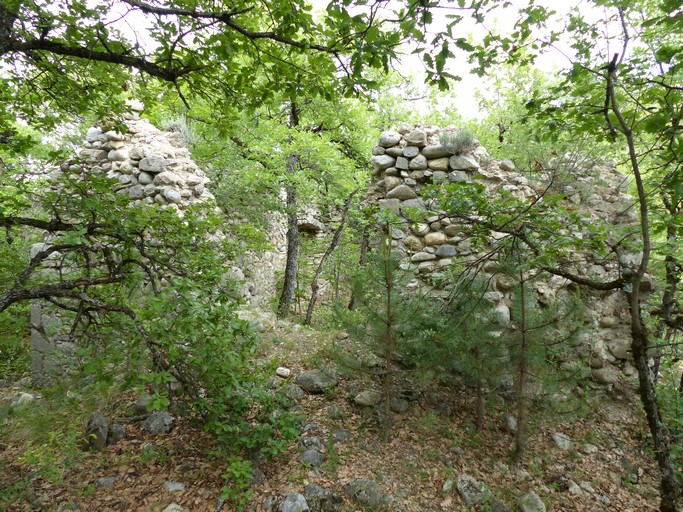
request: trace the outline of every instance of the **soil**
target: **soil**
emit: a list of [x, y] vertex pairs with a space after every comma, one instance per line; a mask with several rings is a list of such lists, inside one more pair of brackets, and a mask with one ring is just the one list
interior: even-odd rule
[[[464, 473], [486, 484], [493, 496], [515, 510], [517, 497], [532, 490], [542, 498], [548, 511], [601, 511], [640, 512], [657, 510], [659, 473], [647, 443], [647, 430], [633, 390], [626, 384], [618, 390], [593, 390], [587, 407], [571, 414], [556, 415], [545, 408], [536, 413], [530, 427], [526, 454], [518, 469], [509, 464], [513, 436], [503, 428], [508, 405], [505, 400], [491, 401], [483, 431], [476, 432], [473, 427], [475, 407], [473, 390], [462, 384], [423, 385], [412, 374], [400, 375], [397, 387], [410, 399], [408, 412], [394, 415], [389, 442], [382, 442], [378, 410], [353, 404], [354, 393], [372, 386], [379, 390], [378, 376], [340, 373], [340, 385], [324, 395], [305, 395], [298, 405], [305, 416], [306, 437], [317, 436], [322, 442], [326, 460], [318, 470], [296, 461], [302, 450], [300, 442], [292, 442], [288, 450], [273, 460], [260, 462], [258, 467], [266, 476], [265, 482], [254, 486], [246, 511], [259, 511], [266, 497], [290, 491], [301, 492], [309, 482], [341, 494], [343, 486], [356, 478], [377, 481], [389, 502], [381, 511], [468, 511], [451, 482]], [[162, 511], [172, 503], [180, 504], [185, 511], [235, 511], [234, 506], [220, 499], [226, 460], [215, 456], [216, 444], [201, 426], [181, 417], [169, 435], [155, 437], [140, 433], [141, 421], [126, 419], [126, 409], [137, 397], [123, 394], [107, 404], [107, 412], [115, 421], [124, 419], [125, 439], [98, 452], [63, 452], [47, 449], [23, 439], [11, 428], [12, 414], [0, 419], [0, 511]], [[346, 342], [336, 336], [286, 323], [275, 323], [264, 336], [262, 358], [272, 359], [291, 370], [290, 383], [303, 370], [332, 364], [326, 356]], [[561, 451], [551, 437], [555, 432], [563, 432], [575, 443], [572, 449]], [[567, 481], [594, 489], [577, 496], [567, 490]], [[112, 488], [97, 488], [98, 478], [116, 476]], [[330, 441], [337, 430], [348, 431], [349, 439], [334, 443]], [[344, 411], [344, 419], [331, 419], [329, 412], [333, 405]], [[185, 484], [181, 491], [168, 491], [164, 485], [170, 481]], [[343, 511], [367, 510], [346, 499]], [[0, 389], [4, 397], [18, 392], [10, 383]], [[47, 445], [59, 448], [58, 436]], [[39, 407], [40, 399], [28, 407]]]

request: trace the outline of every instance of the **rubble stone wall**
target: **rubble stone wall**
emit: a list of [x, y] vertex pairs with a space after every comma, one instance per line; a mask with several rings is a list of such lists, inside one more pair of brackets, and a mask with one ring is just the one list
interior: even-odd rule
[[[549, 177], [540, 172], [535, 181], [516, 170], [513, 162], [492, 160], [485, 148], [476, 144], [457, 155], [448, 143], [457, 133], [456, 128], [414, 127], [404, 126], [399, 131], [384, 131], [372, 152], [373, 174], [367, 201], [396, 212], [404, 222], [392, 230], [392, 247], [404, 267], [412, 267], [417, 277], [407, 286], [416, 288], [433, 279], [426, 279], [450, 267], [455, 260], [467, 264], [480, 260], [485, 254], [473, 249], [459, 219], [446, 215], [423, 197], [423, 187], [434, 183], [473, 181], [483, 184], [492, 198], [499, 197], [503, 191], [523, 200], [531, 201], [538, 197]], [[585, 299], [587, 303], [586, 326], [581, 347], [585, 359], [592, 369], [593, 380], [602, 384], [614, 383], [622, 374], [635, 375], [635, 370], [631, 364], [629, 315], [625, 295], [620, 289], [606, 292], [589, 291]], [[627, 193], [628, 181], [618, 172], [614, 163], [594, 162], [579, 162], [572, 170], [572, 182], [562, 185], [561, 192], [572, 207], [613, 225], [625, 225], [636, 221], [632, 197]], [[496, 274], [496, 265], [484, 265], [481, 270], [492, 285], [486, 296], [503, 322], [509, 322], [512, 291], [504, 276]], [[592, 259], [590, 255], [576, 254], [574, 268], [579, 275], [600, 279], [617, 277], [619, 264]], [[571, 282], [557, 276], [535, 283], [538, 301], [547, 303], [566, 292]], [[410, 222], [403, 214], [409, 206], [424, 211], [422, 222]], [[645, 282], [644, 288], [649, 289], [651, 282]]]
[[[140, 118], [141, 104], [131, 104], [132, 110], [126, 117], [127, 133], [92, 126], [87, 132], [83, 146], [78, 152], [78, 158], [64, 164], [82, 173], [102, 173], [118, 181], [115, 191], [130, 196], [132, 201], [158, 205], [180, 212], [193, 203], [213, 200], [213, 196], [207, 187], [210, 179], [193, 161], [183, 135], [179, 132], [159, 130], [145, 119]], [[32, 370], [34, 381], [40, 385], [47, 383], [49, 375], [60, 370], [67, 364], [75, 347], [68, 334], [68, 323], [59, 309], [44, 301], [35, 301], [32, 306], [31, 323]], [[284, 216], [273, 213], [267, 236], [273, 247], [260, 255], [247, 250], [237, 258], [236, 266], [230, 270], [232, 276], [242, 281], [241, 292], [248, 305], [265, 305], [275, 293], [277, 271], [284, 269], [286, 228]], [[45, 272], [58, 272], [60, 263], [55, 252], [47, 261]], [[33, 256], [51, 242], [48, 238], [44, 243], [37, 244], [30, 250]]]

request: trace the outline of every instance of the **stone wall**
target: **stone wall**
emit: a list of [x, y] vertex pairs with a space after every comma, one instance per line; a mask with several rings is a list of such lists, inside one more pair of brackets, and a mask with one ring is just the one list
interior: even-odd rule
[[[401, 130], [383, 132], [372, 154], [373, 171], [368, 200], [397, 213], [404, 223], [392, 230], [392, 245], [394, 253], [402, 259], [404, 268], [412, 268], [417, 275], [408, 288], [416, 288], [439, 280], [428, 279], [450, 267], [454, 260], [467, 264], [480, 260], [485, 254], [473, 249], [460, 221], [437, 210], [421, 193], [427, 184], [460, 181], [476, 181], [484, 185], [492, 198], [499, 197], [503, 191], [523, 200], [532, 201], [540, 195], [550, 179], [548, 172], [538, 171], [533, 180], [517, 171], [512, 161], [494, 161], [485, 149], [476, 143], [459, 154], [453, 154], [453, 147], [441, 141], [453, 140], [457, 132], [455, 128], [413, 127], [404, 126]], [[587, 292], [587, 327], [583, 335], [581, 349], [595, 381], [605, 384], [614, 383], [622, 373], [633, 376], [635, 371], [631, 363], [629, 317], [625, 294], [618, 290], [606, 292]], [[567, 203], [596, 219], [615, 225], [629, 224], [636, 221], [632, 197], [627, 194], [628, 181], [617, 170], [613, 163], [578, 161], [571, 165], [571, 183], [557, 184]], [[480, 269], [490, 280], [490, 289], [486, 296], [503, 322], [509, 322], [512, 291], [504, 276], [496, 274], [496, 265], [484, 263]], [[616, 277], [621, 270], [616, 262], [606, 262], [593, 255], [575, 254], [574, 271], [582, 276], [603, 279]], [[554, 276], [535, 283], [538, 300], [546, 303], [567, 292], [571, 285], [565, 278]], [[407, 207], [423, 210], [422, 222], [408, 222], [403, 214]], [[650, 290], [650, 281], [643, 283], [644, 290]], [[626, 259], [635, 257], [627, 254]]]
[[[78, 152], [78, 158], [62, 164], [80, 173], [103, 173], [119, 182], [114, 189], [121, 194], [127, 194], [133, 202], [141, 202], [175, 210], [181, 215], [184, 208], [196, 202], [213, 200], [213, 196], [207, 187], [210, 179], [192, 160], [183, 135], [178, 132], [159, 130], [148, 121], [140, 118], [141, 105], [133, 102], [131, 111], [126, 117], [127, 133], [121, 133], [101, 127], [91, 127], [87, 132], [83, 146]], [[245, 250], [237, 259], [236, 266], [229, 270], [230, 274], [242, 282], [241, 293], [247, 303], [256, 306], [265, 305], [275, 293], [277, 272], [284, 268], [286, 250], [285, 243], [286, 224], [283, 215], [272, 213], [269, 232], [265, 233], [273, 247], [260, 254]], [[68, 333], [68, 320], [58, 308], [44, 301], [35, 301], [32, 307], [31, 322], [32, 371], [34, 380], [39, 386], [45, 384], [49, 374], [61, 371], [69, 360], [75, 347]], [[44, 272], [59, 272], [59, 255], [55, 252], [46, 263]], [[51, 243], [48, 238], [44, 243], [36, 244], [31, 250], [31, 257]]]

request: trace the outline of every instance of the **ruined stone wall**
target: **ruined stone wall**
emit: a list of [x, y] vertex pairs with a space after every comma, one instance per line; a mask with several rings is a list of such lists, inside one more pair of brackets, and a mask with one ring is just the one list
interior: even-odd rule
[[[184, 208], [194, 203], [213, 200], [213, 196], [207, 187], [209, 180], [205, 173], [192, 160], [183, 135], [179, 132], [159, 130], [148, 121], [139, 117], [142, 105], [133, 103], [131, 112], [126, 116], [127, 133], [92, 126], [87, 132], [83, 146], [78, 152], [78, 158], [63, 164], [80, 173], [103, 173], [119, 182], [115, 187], [117, 193], [128, 195], [133, 202], [141, 202], [175, 210], [181, 215]], [[286, 228], [284, 216], [274, 213], [271, 218], [270, 229], [266, 234], [272, 245], [271, 249], [259, 254], [246, 250], [238, 256], [235, 267], [229, 270], [231, 276], [242, 282], [240, 290], [246, 302], [252, 305], [265, 305], [274, 294], [276, 286], [276, 273], [283, 268], [286, 254], [285, 239]], [[66, 366], [75, 347], [68, 333], [68, 320], [58, 308], [44, 301], [34, 301], [31, 314], [32, 367], [34, 380], [39, 386], [45, 383], [48, 375]], [[59, 254], [55, 253], [47, 260], [45, 272], [59, 272], [60, 266]], [[44, 243], [36, 244], [31, 250], [31, 257], [51, 243], [48, 238]]]
[[[405, 222], [392, 230], [393, 252], [402, 259], [404, 268], [412, 268], [417, 275], [408, 287], [416, 288], [435, 279], [427, 279], [450, 267], [454, 260], [467, 265], [479, 260], [485, 255], [473, 249], [460, 221], [446, 215], [423, 197], [423, 188], [429, 184], [459, 181], [475, 181], [484, 185], [492, 198], [500, 197], [503, 190], [522, 200], [532, 201], [540, 195], [551, 177], [541, 171], [533, 180], [517, 171], [512, 162], [492, 160], [485, 148], [475, 143], [468, 151], [457, 154], [441, 140], [453, 140], [458, 130], [422, 126], [412, 127], [405, 126], [399, 131], [384, 131], [372, 153], [373, 173], [368, 200], [397, 213]], [[594, 381], [604, 384], [616, 382], [621, 374], [634, 375], [635, 371], [631, 363], [629, 317], [625, 294], [619, 290], [604, 292], [587, 292], [587, 323], [581, 347], [586, 363], [591, 366]], [[632, 197], [627, 194], [628, 181], [617, 170], [614, 164], [584, 161], [573, 163], [570, 182], [557, 184], [567, 203], [596, 219], [615, 225], [629, 224], [636, 221]], [[496, 265], [485, 263], [481, 269], [491, 284], [486, 296], [503, 322], [509, 322], [512, 290], [504, 276], [496, 274]], [[606, 262], [590, 255], [576, 253], [573, 268], [578, 275], [600, 279], [615, 278], [621, 270], [616, 262]], [[548, 303], [567, 291], [571, 284], [564, 278], [554, 276], [534, 284], [539, 302]], [[421, 222], [410, 222], [402, 215], [408, 206], [424, 211]], [[642, 284], [646, 291], [652, 286], [649, 281]], [[627, 254], [626, 259], [635, 257]]]

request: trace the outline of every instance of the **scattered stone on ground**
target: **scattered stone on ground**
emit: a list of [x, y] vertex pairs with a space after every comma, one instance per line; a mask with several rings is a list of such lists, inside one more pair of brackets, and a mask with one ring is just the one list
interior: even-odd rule
[[330, 372], [317, 369], [308, 371], [302, 372], [297, 379], [296, 384], [309, 393], [314, 394], [320, 394], [337, 385], [338, 382], [336, 377]]
[[146, 418], [141, 427], [141, 432], [152, 435], [160, 435], [167, 434], [173, 427], [175, 419], [172, 415], [162, 411], [156, 411]]
[[535, 492], [531, 491], [519, 497], [517, 501], [517, 504], [522, 512], [546, 512], [546, 508], [545, 505], [541, 499]]
[[348, 498], [362, 505], [373, 507], [379, 507], [384, 501], [384, 497], [378, 484], [369, 480], [359, 479], [351, 482], [344, 486], [343, 491]]
[[471, 476], [466, 474], [462, 474], [457, 477], [456, 482], [456, 487], [461, 498], [467, 506], [472, 507], [482, 504], [491, 495], [484, 483], [478, 481]]
[[95, 411], [91, 415], [88, 421], [86, 429], [86, 437], [87, 447], [94, 450], [99, 451], [103, 450], [106, 444], [109, 428], [109, 422], [107, 418], [99, 412]]

